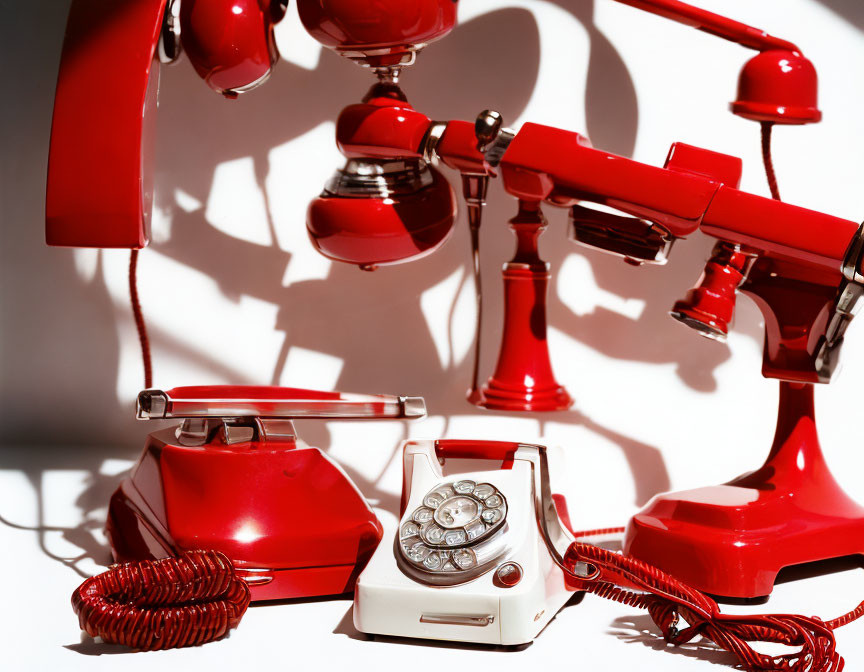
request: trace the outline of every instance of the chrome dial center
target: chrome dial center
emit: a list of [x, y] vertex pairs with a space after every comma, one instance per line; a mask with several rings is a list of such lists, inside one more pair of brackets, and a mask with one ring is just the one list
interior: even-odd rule
[[441, 526], [448, 529], [463, 527], [478, 518], [480, 509], [480, 505], [478, 501], [473, 498], [461, 495], [445, 500], [436, 510], [434, 516], [435, 521]]

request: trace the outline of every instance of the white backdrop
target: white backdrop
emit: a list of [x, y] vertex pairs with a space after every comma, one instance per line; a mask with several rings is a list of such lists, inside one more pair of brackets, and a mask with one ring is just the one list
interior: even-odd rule
[[[668, 308], [696, 281], [713, 242], [699, 235], [677, 245], [667, 268], [637, 268], [566, 242], [566, 212], [546, 209], [550, 224], [540, 251], [554, 266], [549, 315], [551, 349], [557, 377], [577, 400], [572, 412], [529, 416], [482, 413], [466, 403], [474, 318], [466, 224], [461, 214], [455, 235], [441, 250], [421, 261], [368, 274], [328, 261], [313, 251], [304, 227], [306, 205], [341, 161], [333, 142], [334, 120], [342, 106], [357, 101], [372, 82], [369, 74], [319, 47], [302, 29], [293, 7], [277, 32], [282, 59], [268, 85], [231, 102], [214, 95], [185, 61], [164, 70], [160, 93], [157, 187], [153, 245], [140, 256], [141, 297], [151, 330], [156, 385], [254, 383], [426, 396], [431, 417], [419, 423], [301, 424], [302, 436], [340, 460], [386, 521], [396, 510], [400, 480], [397, 445], [406, 436], [504, 438], [563, 443], [573, 457], [571, 510], [578, 526], [620, 525], [656, 492], [722, 482], [762, 463], [773, 434], [777, 383], [761, 379], [762, 315], [744, 298], [727, 346], [703, 340], [667, 317]], [[53, 92], [68, 0], [0, 1], [0, 68], [7, 93], [0, 114], [0, 219], [0, 427], [1, 533], [32, 547], [43, 565], [62, 569], [57, 582], [70, 586], [107, 560], [101, 530], [107, 498], [135, 457], [149, 428], [132, 420], [132, 402], [141, 385], [140, 358], [126, 291], [128, 253], [50, 249], [43, 245], [44, 181]], [[588, 133], [595, 146], [661, 165], [671, 142], [680, 141], [739, 156], [745, 160], [743, 189], [767, 195], [756, 125], [729, 113], [739, 70], [753, 52], [608, 0], [462, 0], [458, 29], [426, 50], [402, 80], [414, 106], [436, 119], [472, 118], [485, 107], [500, 109], [511, 126], [530, 120]], [[860, 185], [864, 172], [864, 135], [859, 131], [864, 99], [864, 9], [854, 0], [701, 0], [699, 4], [798, 43], [820, 71], [823, 124], [775, 131], [775, 155], [782, 194], [791, 202], [854, 220], [864, 217]], [[841, 484], [864, 501], [864, 466], [856, 418], [858, 383], [864, 376], [864, 329], [855, 323], [849, 332], [844, 372], [817, 396], [822, 442]], [[515, 203], [495, 186], [482, 235], [487, 311], [482, 372], [488, 377], [497, 357], [501, 318], [500, 264], [512, 254], [513, 238], [506, 225]], [[75, 620], [64, 612], [56, 617], [71, 641]], [[8, 547], [0, 559], [9, 568], [21, 561]]]

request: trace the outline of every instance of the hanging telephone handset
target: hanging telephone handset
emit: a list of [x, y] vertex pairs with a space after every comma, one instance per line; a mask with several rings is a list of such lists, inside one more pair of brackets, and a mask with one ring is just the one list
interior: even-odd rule
[[[440, 440], [436, 441], [409, 441], [404, 444], [402, 515], [393, 538], [382, 543], [359, 578], [355, 594], [354, 623], [359, 630], [367, 633], [502, 645], [521, 645], [533, 640], [573, 594], [560, 567], [565, 553], [574, 539], [562, 520], [551, 493], [549, 455], [557, 462], [562, 455], [543, 446], [505, 442]], [[469, 465], [469, 470], [445, 474], [447, 465]], [[489, 467], [474, 470], [480, 459]]]

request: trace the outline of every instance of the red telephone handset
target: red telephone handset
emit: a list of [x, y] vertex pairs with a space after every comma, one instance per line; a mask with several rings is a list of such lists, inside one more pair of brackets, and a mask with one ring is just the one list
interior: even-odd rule
[[46, 237], [49, 245], [85, 247], [140, 248], [147, 245], [152, 204], [152, 160], [154, 120], [159, 73], [156, 51], [162, 29], [167, 0], [128, 0], [118, 3], [107, 0], [75, 0], [70, 9], [57, 84], [51, 140], [46, 202]]
[[[160, 64], [177, 58], [180, 49], [172, 11], [175, 0], [74, 0], [70, 9], [57, 84], [51, 140], [46, 200], [46, 238], [49, 245], [59, 246], [140, 249], [148, 244], [153, 198], [153, 169], [154, 137]], [[230, 99], [264, 82], [278, 57], [272, 27], [283, 17], [285, 3], [280, 0], [184, 0], [180, 17], [182, 42], [197, 72], [213, 88]]]

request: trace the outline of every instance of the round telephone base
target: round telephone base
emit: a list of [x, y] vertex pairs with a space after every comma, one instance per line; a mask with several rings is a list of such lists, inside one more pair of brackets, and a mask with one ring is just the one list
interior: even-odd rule
[[518, 389], [503, 386], [494, 379], [490, 380], [478, 394], [469, 396], [469, 400], [476, 406], [490, 410], [496, 410], [512, 412], [542, 412], [565, 411], [570, 409], [575, 402], [563, 386], [555, 386], [541, 389], [535, 388], [522, 388]]

